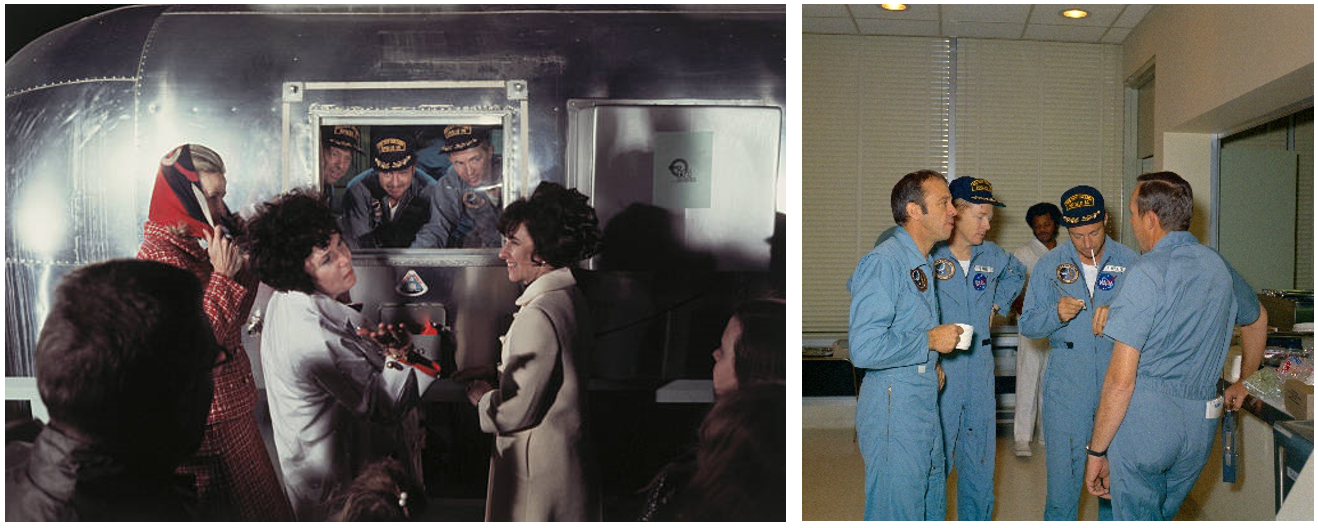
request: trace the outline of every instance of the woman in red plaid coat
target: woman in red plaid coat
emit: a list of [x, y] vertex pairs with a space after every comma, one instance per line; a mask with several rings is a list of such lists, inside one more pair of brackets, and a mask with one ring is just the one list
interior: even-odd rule
[[136, 258], [164, 262], [194, 272], [205, 286], [203, 304], [222, 352], [213, 370], [214, 394], [203, 443], [193, 457], [180, 466], [178, 471], [195, 477], [201, 520], [292, 521], [291, 510], [267, 452], [253, 411], [258, 400], [250, 363], [242, 347], [240, 329], [254, 300], [258, 281], [252, 272], [244, 267], [236, 246], [227, 237], [223, 226], [231, 226], [228, 208], [223, 202], [226, 186], [223, 161], [213, 150], [200, 145], [180, 145], [164, 157], [156, 178], [147, 221], [144, 226], [144, 240]]

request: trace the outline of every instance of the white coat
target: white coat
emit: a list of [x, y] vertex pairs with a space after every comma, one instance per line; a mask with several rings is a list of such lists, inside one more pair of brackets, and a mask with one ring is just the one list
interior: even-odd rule
[[291, 291], [274, 293], [269, 302], [261, 344], [261, 356], [270, 407], [274, 438], [287, 494], [299, 521], [324, 519], [323, 503], [336, 486], [346, 486], [363, 464], [391, 454], [408, 465], [417, 440], [407, 426], [416, 416], [407, 414], [434, 379], [406, 367], [402, 370], [386, 368], [378, 344], [355, 333], [356, 328], [364, 324], [359, 313], [323, 294]]
[[507, 334], [503, 337], [499, 387], [483, 395], [478, 404], [481, 429], [496, 434], [491, 464], [486, 510], [486, 521], [585, 521], [601, 519], [600, 503], [594, 477], [594, 459], [583, 418], [585, 412], [589, 348], [592, 342], [589, 325], [583, 323], [589, 310], [570, 270], [562, 267], [537, 278], [515, 302], [519, 309]]

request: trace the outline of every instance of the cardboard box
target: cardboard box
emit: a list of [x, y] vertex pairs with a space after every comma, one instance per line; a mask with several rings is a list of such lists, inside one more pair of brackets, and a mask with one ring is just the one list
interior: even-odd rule
[[1298, 420], [1312, 420], [1314, 415], [1314, 387], [1295, 379], [1286, 379], [1283, 388], [1283, 398], [1286, 411]]

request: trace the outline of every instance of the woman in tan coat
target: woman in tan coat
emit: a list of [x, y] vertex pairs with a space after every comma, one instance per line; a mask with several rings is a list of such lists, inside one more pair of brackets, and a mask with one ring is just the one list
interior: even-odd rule
[[506, 261], [509, 280], [527, 285], [523, 294], [515, 301], [519, 308], [504, 339], [497, 388], [482, 380], [472, 381], [467, 390], [470, 401], [477, 406], [482, 430], [496, 434], [486, 504], [486, 521], [577, 521], [600, 520], [601, 510], [588, 431], [584, 419], [591, 338], [587, 305], [568, 266], [594, 254], [601, 238], [595, 213], [581, 193], [553, 183], [541, 183], [529, 200], [521, 199], [506, 207], [499, 226], [506, 239], [499, 257]]

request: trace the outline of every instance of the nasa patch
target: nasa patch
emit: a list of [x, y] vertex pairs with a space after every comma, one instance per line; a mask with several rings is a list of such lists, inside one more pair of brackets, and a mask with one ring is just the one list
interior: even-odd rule
[[915, 268], [910, 271], [910, 275], [915, 285], [920, 292], [925, 292], [928, 287], [927, 277], [921, 268]]
[[987, 286], [987, 277], [981, 273], [977, 273], [974, 278], [973, 283], [975, 290], [980, 291], [984, 291]]
[[951, 279], [955, 272], [955, 267], [951, 261], [947, 259], [937, 259], [934, 264], [934, 270], [936, 278], [943, 280]]
[[1109, 291], [1115, 286], [1115, 275], [1104, 272], [1099, 275], [1097, 281], [1097, 288], [1104, 291]]
[[1063, 263], [1057, 267], [1057, 279], [1064, 284], [1074, 284], [1079, 278], [1080, 272], [1076, 266], [1070, 263]]

